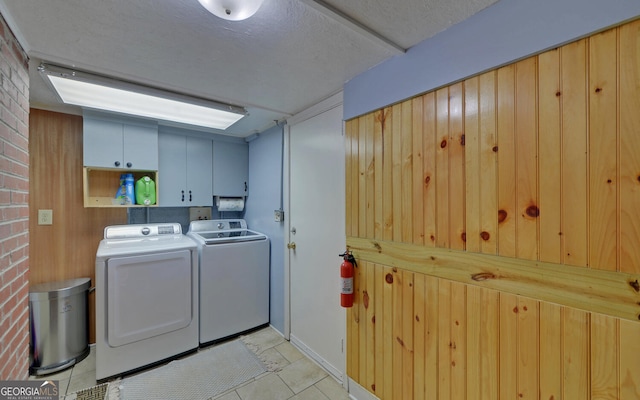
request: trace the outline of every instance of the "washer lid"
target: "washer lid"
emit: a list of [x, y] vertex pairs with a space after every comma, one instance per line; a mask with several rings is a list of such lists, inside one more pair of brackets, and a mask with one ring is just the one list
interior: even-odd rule
[[208, 232], [191, 232], [192, 236], [200, 237], [206, 245], [215, 244], [250, 241], [261, 240], [267, 239], [265, 235], [251, 230], [244, 229], [242, 230], [216, 231]]

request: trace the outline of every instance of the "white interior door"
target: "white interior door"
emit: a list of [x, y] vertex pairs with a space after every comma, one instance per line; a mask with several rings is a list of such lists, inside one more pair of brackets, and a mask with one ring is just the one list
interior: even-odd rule
[[323, 366], [337, 378], [343, 382], [346, 361], [344, 352], [346, 328], [345, 311], [340, 307], [339, 284], [339, 267], [341, 260], [338, 256], [345, 248], [344, 141], [342, 115], [342, 104], [318, 115], [290, 125], [289, 136], [289, 245], [295, 244], [295, 249], [289, 249], [289, 284], [290, 340]]

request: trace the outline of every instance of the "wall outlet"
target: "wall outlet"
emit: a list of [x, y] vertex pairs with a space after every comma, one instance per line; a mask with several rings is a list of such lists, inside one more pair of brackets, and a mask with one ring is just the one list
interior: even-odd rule
[[275, 222], [283, 222], [284, 220], [284, 211], [282, 210], [274, 210], [274, 218]]
[[190, 221], [205, 220], [210, 220], [211, 218], [211, 208], [209, 207], [190, 207], [189, 210]]
[[52, 225], [52, 210], [41, 209], [39, 210], [38, 211], [38, 225]]

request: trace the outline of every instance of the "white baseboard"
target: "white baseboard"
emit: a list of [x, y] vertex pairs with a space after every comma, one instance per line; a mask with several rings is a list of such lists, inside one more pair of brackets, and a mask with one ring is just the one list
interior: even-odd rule
[[379, 398], [374, 395], [356, 382], [350, 378], [348, 378], [348, 385], [349, 395], [350, 399], [357, 400], [379, 400]]
[[290, 342], [318, 364], [334, 377], [340, 384], [344, 386], [344, 377], [343, 372], [328, 362], [297, 338], [293, 335], [290, 335]]

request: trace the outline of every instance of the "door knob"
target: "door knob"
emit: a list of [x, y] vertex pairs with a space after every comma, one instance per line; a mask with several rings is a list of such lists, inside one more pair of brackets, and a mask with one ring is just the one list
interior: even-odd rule
[[295, 250], [296, 248], [296, 243], [294, 242], [290, 242], [292, 243], [288, 243], [287, 246], [288, 249], [292, 249]]

